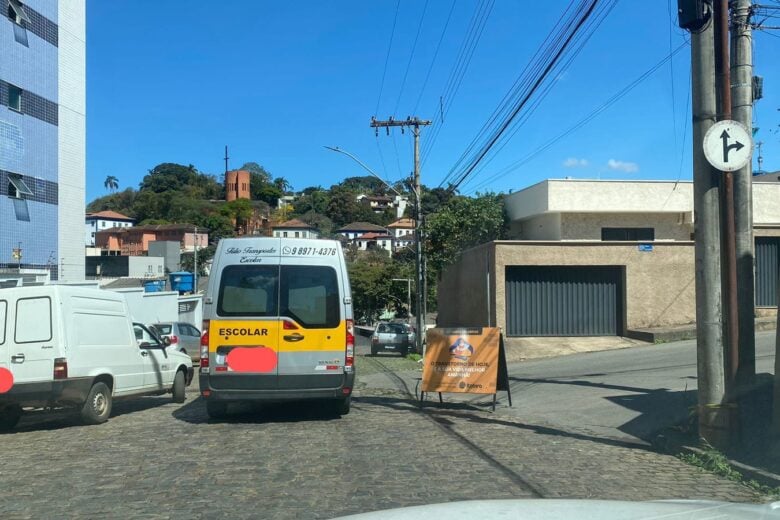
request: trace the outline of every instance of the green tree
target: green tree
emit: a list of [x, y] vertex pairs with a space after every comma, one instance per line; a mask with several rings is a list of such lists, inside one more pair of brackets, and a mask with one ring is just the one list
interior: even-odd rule
[[330, 201], [330, 196], [328, 192], [324, 190], [317, 190], [315, 191], [305, 192], [293, 203], [295, 215], [301, 215], [313, 212], [324, 214], [327, 212], [328, 205]]
[[252, 182], [256, 181], [262, 184], [266, 184], [271, 183], [272, 175], [262, 166], [255, 162], [248, 162], [241, 166], [240, 170], [244, 170], [249, 171]]
[[86, 211], [90, 213], [109, 210], [117, 212], [131, 217], [135, 217], [134, 203], [138, 193], [132, 188], [127, 188], [125, 190], [100, 197], [87, 204]]
[[356, 194], [352, 191], [335, 185], [331, 190], [331, 195], [330, 200], [326, 209], [326, 214], [333, 222], [336, 227], [339, 228], [351, 222], [366, 222], [373, 223], [378, 225], [382, 224], [382, 217], [374, 213], [367, 205], [363, 204], [356, 200]]
[[107, 176], [104, 182], [104, 187], [108, 190], [113, 193], [114, 192], [118, 189], [118, 178], [112, 175], [108, 175], [110, 176]]
[[392, 279], [396, 272], [396, 267], [386, 253], [382, 251], [353, 253], [349, 255], [348, 268], [352, 291], [353, 303], [357, 319], [369, 323], [375, 321], [387, 307], [399, 299], [393, 296]]
[[506, 237], [507, 221], [504, 210], [503, 194], [487, 193], [473, 198], [462, 196], [453, 197], [436, 213], [427, 218], [428, 237], [425, 244], [429, 267], [439, 273], [444, 267], [456, 261], [462, 251], [480, 244]]
[[286, 193], [292, 189], [292, 185], [283, 177], [279, 177], [274, 179], [273, 184], [277, 189], [283, 193]]

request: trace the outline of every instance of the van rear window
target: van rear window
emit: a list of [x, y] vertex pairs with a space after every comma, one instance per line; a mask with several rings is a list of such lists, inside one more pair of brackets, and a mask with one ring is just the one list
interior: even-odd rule
[[222, 272], [219, 290], [217, 311], [220, 316], [237, 316], [274, 317], [278, 316], [278, 288], [279, 266], [249, 265], [233, 265], [225, 268]]
[[337, 328], [340, 323], [340, 310], [338, 284], [336, 272], [333, 268], [324, 266], [294, 266], [286, 265], [281, 267], [281, 316], [289, 316], [307, 328]]

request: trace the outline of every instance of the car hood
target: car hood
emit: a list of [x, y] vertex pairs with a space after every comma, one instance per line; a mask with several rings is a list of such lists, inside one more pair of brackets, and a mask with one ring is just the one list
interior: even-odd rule
[[556, 520], [567, 519], [590, 520], [613, 520], [669, 518], [692, 519], [780, 519], [780, 502], [761, 505], [707, 501], [685, 500], [646, 502], [587, 500], [530, 499], [526, 500], [486, 500], [464, 501], [418, 506], [365, 513], [339, 518], [359, 520], [385, 520], [446, 518], [450, 520], [470, 520], [511, 519]]

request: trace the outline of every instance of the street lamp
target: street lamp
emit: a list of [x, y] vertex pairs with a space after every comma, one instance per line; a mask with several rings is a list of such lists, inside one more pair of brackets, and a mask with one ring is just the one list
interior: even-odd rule
[[323, 146], [327, 149], [336, 152], [341, 153], [351, 158], [367, 171], [371, 175], [379, 180], [386, 186], [398, 195], [402, 197], [402, 194], [378, 175], [365, 164], [352, 154], [338, 147]]

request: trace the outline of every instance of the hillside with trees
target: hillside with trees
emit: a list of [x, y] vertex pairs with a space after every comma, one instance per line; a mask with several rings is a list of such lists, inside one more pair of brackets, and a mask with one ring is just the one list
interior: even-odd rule
[[[377, 214], [367, 205], [358, 201], [358, 195], [388, 196], [396, 195], [377, 179], [370, 176], [349, 177], [329, 187], [311, 186], [298, 191], [291, 205], [279, 208], [279, 198], [293, 193], [291, 183], [283, 177], [275, 177], [258, 163], [248, 162], [239, 169], [249, 170], [251, 200], [241, 199], [225, 203], [224, 179], [198, 171], [193, 165], [162, 163], [149, 170], [138, 187], [117, 191], [119, 179], [110, 175], [104, 184], [109, 193], [90, 202], [86, 212], [112, 210], [136, 219], [138, 224], [189, 223], [208, 230], [211, 246], [202, 252], [204, 261], [213, 253], [213, 246], [219, 238], [235, 236], [237, 226], [257, 215], [265, 216], [275, 223], [297, 218], [318, 228], [323, 238], [333, 237], [339, 228], [356, 221], [385, 226], [396, 220], [394, 208]], [[452, 193], [442, 188], [430, 189], [423, 187], [422, 212], [426, 219], [427, 238], [424, 249], [428, 260], [428, 310], [435, 311], [437, 279], [444, 268], [456, 260], [461, 251], [488, 241], [505, 238], [507, 227], [503, 204], [503, 195], [490, 193], [469, 197]], [[390, 256], [380, 251], [363, 252], [347, 251], [348, 262], [356, 310], [359, 318], [372, 322], [385, 309], [396, 310], [401, 317], [406, 311], [407, 285], [391, 279], [414, 279], [414, 254], [409, 248]], [[400, 183], [394, 188], [408, 197], [409, 203], [405, 216], [413, 218], [413, 195]], [[193, 261], [185, 254], [182, 260], [185, 268]]]

